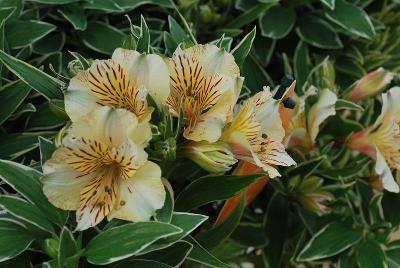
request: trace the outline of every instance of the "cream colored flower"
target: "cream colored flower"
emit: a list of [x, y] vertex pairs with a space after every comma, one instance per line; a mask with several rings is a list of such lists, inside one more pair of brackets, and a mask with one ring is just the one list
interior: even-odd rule
[[281, 143], [285, 134], [279, 114], [279, 107], [280, 101], [272, 98], [272, 94], [267, 87], [263, 91], [256, 94], [256, 95], [245, 101], [240, 110], [231, 123], [223, 132], [221, 139], [229, 144], [236, 158], [248, 162], [253, 163], [262, 168], [272, 178], [281, 176], [274, 166], [278, 165], [283, 166], [288, 166], [296, 164], [290, 156], [286, 152], [283, 144]]
[[233, 108], [239, 96], [243, 80], [239, 72], [239, 68], [235, 62], [234, 57], [223, 49], [213, 45], [196, 45], [192, 47], [184, 50], [178, 48], [174, 53], [170, 62], [170, 77], [171, 93], [167, 100], [167, 104], [171, 112], [177, 116], [181, 107], [187, 121], [186, 128], [183, 135], [189, 140], [214, 142], [218, 140], [221, 134], [221, 130], [232, 115]]
[[101, 106], [111, 106], [117, 108], [123, 108], [132, 112], [137, 116], [140, 122], [144, 121], [148, 121], [153, 108], [148, 105], [146, 98], [148, 94], [153, 98], [159, 107], [163, 106], [169, 94], [169, 79], [168, 66], [160, 56], [153, 54], [141, 54], [136, 51], [119, 48], [113, 52], [112, 59], [106, 60], [96, 60], [88, 70], [82, 71], [72, 78], [65, 94], [65, 108], [72, 121], [75, 121], [91, 112], [95, 108]]
[[297, 96], [293, 99], [296, 101], [296, 105], [289, 127], [288, 136], [285, 140], [289, 147], [296, 147], [298, 146], [311, 149], [314, 146], [316, 137], [317, 137], [321, 123], [325, 121], [329, 117], [336, 114], [335, 105], [337, 97], [333, 92], [328, 89], [321, 90], [316, 103], [312, 105], [307, 114], [305, 112], [305, 102], [308, 97], [317, 94], [317, 90], [315, 87], [311, 87], [303, 96]]
[[134, 114], [126, 110], [104, 106], [95, 109], [72, 124], [63, 140], [63, 145], [55, 151], [51, 159], [44, 164], [43, 169], [45, 176], [43, 177], [44, 193], [52, 204], [64, 210], [77, 210], [77, 230], [83, 230], [96, 225], [105, 217], [109, 219], [116, 218], [131, 221], [142, 221], [147, 220], [154, 214], [155, 210], [163, 207], [165, 192], [161, 179], [161, 170], [156, 164], [147, 160], [147, 155], [144, 149], [146, 142], [152, 137], [138, 129], [138, 119]]
[[399, 173], [400, 169], [400, 106], [400, 87], [395, 87], [390, 89], [387, 93], [382, 94], [382, 109], [381, 113], [373, 125], [365, 129], [354, 134], [349, 138], [348, 145], [351, 149], [365, 153], [376, 161], [375, 168], [375, 172], [381, 177], [383, 186], [386, 190], [393, 192], [399, 192], [399, 186], [394, 179], [391, 169], [396, 169]]

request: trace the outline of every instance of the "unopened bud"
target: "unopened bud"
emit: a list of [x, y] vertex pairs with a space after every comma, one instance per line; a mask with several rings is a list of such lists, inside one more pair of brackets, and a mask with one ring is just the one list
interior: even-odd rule
[[335, 84], [336, 76], [334, 67], [331, 61], [327, 60], [321, 64], [320, 70], [319, 68], [320, 84], [320, 88], [328, 88], [332, 90], [335, 88]]
[[164, 141], [158, 141], [155, 145], [155, 150], [161, 155], [163, 159], [170, 161], [172, 161], [176, 159], [176, 142], [175, 138], [171, 137], [172, 138], [169, 138]]
[[44, 241], [44, 250], [48, 256], [49, 256], [52, 258], [57, 258], [58, 254], [59, 245], [59, 241], [53, 238], [49, 238], [45, 240]]
[[360, 79], [346, 96], [345, 98], [353, 102], [357, 102], [365, 98], [376, 94], [380, 92], [384, 87], [390, 83], [393, 78], [393, 74], [387, 71], [382, 68], [377, 69], [377, 70], [366, 75]]
[[223, 173], [231, 169], [231, 166], [237, 162], [232, 153], [229, 147], [226, 143], [222, 142], [209, 143], [207, 142], [188, 142], [182, 146], [180, 151], [184, 157], [189, 158], [205, 170], [209, 172], [216, 173]]

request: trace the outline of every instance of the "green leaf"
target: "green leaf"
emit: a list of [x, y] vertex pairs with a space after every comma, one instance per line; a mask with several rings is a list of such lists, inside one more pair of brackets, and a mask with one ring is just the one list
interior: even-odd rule
[[28, 222], [34, 225], [40, 229], [46, 232], [54, 233], [54, 229], [51, 223], [47, 219], [45, 215], [35, 206], [17, 197], [13, 196], [6, 196], [2, 195], [0, 198], [0, 205], [11, 214], [16, 217], [23, 220]]
[[[0, 7], [0, 22], [4, 21], [2, 20], [6, 21], [11, 17], [12, 17], [17, 8], [18, 7]], [[5, 47], [1, 48], [4, 49], [4, 48]]]
[[385, 254], [382, 249], [378, 242], [373, 240], [369, 240], [362, 243], [358, 246], [356, 248], [356, 260], [359, 267], [366, 268], [387, 268], [387, 263]]
[[354, 257], [352, 255], [351, 257], [345, 254], [341, 254], [341, 255], [338, 262], [337, 268], [352, 268], [357, 267], [356, 261]]
[[343, 59], [338, 59], [335, 64], [336, 70], [341, 73], [345, 75], [349, 76], [354, 79], [359, 79], [365, 75], [366, 75], [366, 71], [364, 70], [363, 66], [356, 61], [351, 60], [342, 58]]
[[62, 32], [53, 32], [55, 33], [51, 33], [34, 43], [32, 47], [34, 52], [40, 54], [45, 55], [61, 51], [65, 43], [65, 38], [66, 40], [65, 34]]
[[17, 109], [28, 95], [31, 88], [26, 84], [19, 81], [15, 81], [8, 84], [3, 87], [0, 92], [0, 108], [1, 106], [0, 115], [0, 125], [6, 121]]
[[101, 22], [89, 22], [87, 26], [86, 30], [80, 33], [82, 40], [87, 47], [93, 50], [104, 54], [111, 55], [114, 50], [122, 45], [123, 41], [126, 36], [124, 33], [108, 24]]
[[292, 8], [288, 8], [280, 6], [276, 6], [267, 10], [260, 18], [259, 22], [261, 30], [261, 33], [263, 36], [275, 39], [280, 39], [286, 36], [290, 32], [293, 27], [296, 20], [296, 13]]
[[178, 46], [179, 44], [175, 42], [170, 33], [165, 31], [164, 30], [163, 37], [164, 42], [166, 49], [166, 54], [170, 56], [171, 56]]
[[150, 32], [147, 25], [145, 20], [143, 16], [141, 16], [141, 26], [140, 35], [138, 39], [137, 44], [136, 50], [141, 53], [149, 53], [150, 51]]
[[262, 3], [246, 10], [243, 14], [236, 18], [226, 25], [223, 27], [228, 28], [230, 28], [235, 29], [240, 28], [252, 22], [257, 19], [258, 16], [265, 11], [269, 9], [275, 5], [275, 3]]
[[375, 30], [371, 21], [368, 15], [365, 11], [358, 7], [343, 0], [336, 0], [334, 10], [327, 10], [325, 14], [328, 18], [351, 33], [358, 36], [368, 39], [372, 39], [375, 35]]
[[64, 226], [61, 232], [60, 236], [58, 254], [58, 265], [59, 263], [60, 267], [65, 267], [66, 263], [67, 258], [73, 256], [78, 250], [78, 245], [72, 233], [68, 228]]
[[75, 30], [77, 30], [84, 31], [87, 27], [87, 20], [86, 16], [83, 11], [83, 10], [66, 6], [58, 10], [61, 15], [68, 21], [72, 24]]
[[46, 161], [50, 159], [53, 153], [56, 149], [56, 147], [53, 142], [43, 137], [39, 136], [40, 157], [42, 167], [44, 165]]
[[35, 149], [39, 146], [38, 138], [39, 136], [50, 137], [55, 135], [55, 132], [26, 132], [27, 133], [0, 134], [0, 159], [7, 159], [12, 160], [21, 156]]
[[209, 252], [191, 236], [190, 235], [185, 238], [185, 241], [187, 241], [193, 245], [193, 248], [189, 254], [187, 258], [192, 261], [202, 264], [209, 266], [207, 267], [220, 268], [230, 268], [232, 267], [224, 263], [218, 259]]
[[68, 119], [64, 117], [57, 116], [54, 112], [54, 101], [44, 103], [38, 107], [36, 107], [37, 111], [29, 116], [25, 127], [27, 131], [42, 130], [49, 130], [54, 129], [60, 127], [64, 125]]
[[61, 99], [63, 96], [60, 89], [64, 84], [64, 83], [55, 78], [52, 77], [40, 70], [8, 54], [3, 51], [0, 51], [0, 59], [7, 68], [16, 75], [24, 82], [46, 98], [49, 99]]
[[268, 244], [265, 248], [263, 253], [270, 267], [281, 267], [282, 259], [282, 255], [284, 247], [288, 232], [289, 218], [289, 206], [290, 204], [286, 198], [277, 192], [271, 199], [268, 206], [267, 212], [265, 215], [265, 221], [264, 225], [266, 234], [267, 234]]
[[196, 240], [207, 249], [213, 249], [225, 241], [231, 235], [238, 225], [240, 221], [244, 211], [246, 204], [246, 200], [244, 196], [243, 196], [240, 201], [239, 205], [235, 209], [231, 215], [223, 222], [221, 224], [215, 225], [210, 229], [206, 231], [200, 233], [196, 236]]
[[393, 263], [397, 265], [396, 268], [400, 267], [400, 247], [397, 247], [393, 248], [389, 247], [389, 249], [385, 251], [387, 258], [388, 262], [389, 260]]
[[0, 178], [9, 185], [16, 191], [29, 201], [37, 206], [49, 219], [58, 224], [63, 225], [66, 219], [66, 213], [58, 209], [51, 205], [44, 194], [43, 194], [41, 182], [40, 183], [39, 178], [43, 175], [34, 169], [25, 166], [11, 161], [0, 160]]
[[172, 0], [114, 0], [119, 6], [126, 10], [129, 10], [134, 9], [142, 5], [147, 4], [151, 4], [158, 5], [164, 7], [170, 8], [174, 8], [175, 6]]
[[313, 16], [306, 16], [300, 20], [296, 31], [300, 38], [304, 41], [313, 46], [324, 49], [335, 49], [342, 48], [343, 45], [338, 35], [333, 27], [323, 20]]
[[114, 266], [114, 268], [172, 268], [172, 266], [155, 261], [151, 260], [133, 259], [135, 260], [131, 260], [119, 263]]
[[24, 0], [26, 1], [39, 3], [43, 4], [47, 4], [60, 5], [72, 3], [81, 1], [79, 0]]
[[[345, 250], [353, 245], [359, 241], [362, 237], [362, 233], [354, 230], [350, 227], [343, 224], [339, 222], [332, 222], [324, 227], [314, 235], [298, 256], [297, 261], [309, 261], [321, 259], [333, 256]], [[329, 244], [329, 247], [325, 246]]]
[[233, 233], [232, 232], [231, 239], [233, 240], [239, 244], [246, 246], [259, 247], [263, 247], [267, 245], [267, 239], [265, 233], [264, 228], [261, 224], [248, 222], [241, 222], [237, 227]]
[[181, 233], [182, 229], [169, 224], [157, 222], [139, 222], [135, 223], [131, 223], [109, 229], [99, 234], [90, 240], [83, 254], [91, 264], [103, 265], [127, 258], [137, 254], [144, 249], [159, 239], [163, 239], [173, 235]]
[[83, 6], [85, 9], [89, 9], [98, 10], [106, 12], [119, 12], [123, 11], [122, 7], [121, 7], [113, 0], [93, 0], [89, 1], [85, 1]]
[[88, 60], [80, 54], [77, 52], [70, 52], [72, 51], [68, 52], [76, 59], [79, 61], [82, 66], [82, 68], [86, 70], [87, 69], [91, 66]]
[[166, 189], [166, 195], [164, 204], [162, 208], [156, 211], [156, 215], [155, 217], [158, 221], [163, 222], [170, 223], [172, 219], [174, 207], [174, 193], [172, 187], [168, 181], [168, 180], [162, 178], [164, 186]]
[[335, 8], [335, 0], [321, 0], [322, 3], [332, 10], [336, 9]]
[[172, 16], [168, 16], [169, 29], [170, 35], [175, 42], [175, 43], [179, 44], [185, 40], [186, 38], [187, 40], [187, 35], [185, 31], [177, 22]]
[[10, 47], [15, 49], [24, 47], [33, 43], [39, 40], [48, 34], [56, 29], [56, 26], [45, 22], [33, 20], [25, 21], [15, 20], [17, 21], [12, 21], [6, 24], [5, 30], [7, 41]]
[[264, 86], [268, 85], [266, 86], [275, 87], [271, 78], [265, 70], [265, 69], [257, 60], [251, 53], [246, 59], [241, 68], [242, 74], [245, 78], [244, 82], [247, 88], [249, 88], [250, 93], [255, 94], [261, 90]]
[[235, 59], [235, 61], [239, 66], [242, 65], [251, 49], [256, 33], [256, 28], [254, 27], [252, 31], [245, 36], [241, 41], [231, 52]]
[[239, 193], [262, 176], [259, 174], [251, 174], [253, 175], [239, 176], [232, 175], [210, 176], [202, 177], [196, 180], [183, 189], [177, 198], [175, 205], [176, 210], [181, 211], [189, 211], [202, 205], [215, 201], [227, 199]]
[[182, 263], [183, 263], [193, 247], [189, 242], [183, 241], [179, 241], [166, 248], [160, 250], [154, 251], [144, 255], [140, 256], [140, 258], [146, 259], [153, 260], [170, 265], [174, 267], [180, 267]]
[[0, 263], [13, 258], [17, 256], [26, 250], [33, 241], [34, 239], [18, 222], [14, 222], [1, 220], [0, 223], [0, 245], [1, 243], [0, 252]]
[[203, 215], [190, 213], [186, 213], [174, 212], [173, 216], [171, 220], [171, 224], [183, 230], [181, 233], [177, 234], [156, 242], [140, 252], [140, 254], [145, 254], [152, 251], [161, 249], [165, 248], [169, 246], [188, 235], [192, 232], [205, 221], [209, 218]]
[[338, 110], [349, 110], [360, 111], [364, 111], [364, 108], [361, 106], [353, 102], [346, 100], [342, 99], [338, 99], [335, 104], [335, 109]]
[[301, 41], [300, 41], [296, 47], [293, 62], [294, 60], [294, 73], [296, 78], [297, 84], [296, 89], [297, 93], [301, 93], [304, 92], [303, 87], [307, 80], [307, 78], [309, 74], [311, 62], [308, 48], [307, 44]]
[[298, 165], [294, 167], [287, 170], [287, 173], [289, 177], [295, 176], [299, 175], [304, 178], [310, 176], [322, 163], [326, 158], [326, 157], [327, 156], [324, 155], [302, 162]]

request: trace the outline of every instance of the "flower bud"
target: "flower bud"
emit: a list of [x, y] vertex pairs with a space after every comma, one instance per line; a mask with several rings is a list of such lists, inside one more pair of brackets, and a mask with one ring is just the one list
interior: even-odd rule
[[334, 196], [330, 193], [324, 190], [322, 186], [323, 180], [318, 177], [313, 176], [311, 177], [305, 178], [300, 182], [295, 183], [296, 185], [293, 191], [294, 198], [305, 208], [319, 215], [325, 214], [331, 211], [330, 209], [325, 203], [334, 199]]
[[67, 67], [68, 67], [69, 72], [71, 76], [76, 76], [79, 72], [84, 70], [84, 69], [80, 61], [76, 59], [69, 62]]
[[384, 87], [390, 83], [393, 77], [393, 74], [387, 71], [382, 68], [377, 69], [377, 70], [366, 75], [360, 79], [346, 96], [346, 99], [353, 102], [357, 102], [365, 98], [376, 94], [380, 92]]
[[163, 159], [170, 161], [172, 161], [176, 159], [176, 141], [174, 137], [170, 137], [172, 138], [169, 138], [164, 141], [159, 141], [155, 144], [155, 148], [157, 152], [161, 155]]
[[335, 84], [336, 76], [334, 67], [331, 61], [325, 60], [321, 65], [320, 70], [319, 68], [320, 84], [320, 88], [326, 88], [333, 89], [335, 88]]
[[226, 143], [222, 142], [209, 143], [204, 141], [200, 142], [188, 142], [184, 144], [181, 148], [180, 153], [185, 157], [189, 158], [205, 170], [209, 172], [216, 173], [223, 173], [229, 170], [233, 164], [234, 164], [238, 161], [234, 157], [229, 147]]
[[58, 254], [59, 245], [59, 241], [53, 238], [49, 238], [45, 240], [44, 241], [44, 250], [48, 256], [49, 256], [52, 258], [57, 258]]

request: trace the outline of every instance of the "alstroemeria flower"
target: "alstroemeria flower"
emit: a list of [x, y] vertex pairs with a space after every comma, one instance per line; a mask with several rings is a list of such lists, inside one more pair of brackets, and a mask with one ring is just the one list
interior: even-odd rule
[[285, 134], [281, 121], [279, 113], [279, 107], [280, 101], [272, 98], [272, 95], [268, 88], [267, 88], [245, 101], [240, 110], [231, 123], [223, 132], [221, 139], [230, 145], [236, 158], [248, 162], [253, 163], [267, 172], [270, 178], [280, 176], [279, 172], [276, 170], [275, 165], [285, 166], [296, 165], [294, 161], [286, 152], [283, 144], [281, 143]]
[[239, 96], [243, 80], [239, 72], [239, 68], [235, 62], [234, 57], [223, 49], [216, 46], [207, 44], [209, 45], [196, 45], [190, 48], [183, 50], [179, 48], [175, 51], [170, 62], [170, 75], [171, 93], [167, 101], [170, 111], [177, 116], [181, 108], [187, 121], [186, 128], [183, 135], [189, 140], [214, 142], [218, 140], [221, 134], [221, 130], [232, 114], [233, 108]]
[[52, 204], [64, 210], [77, 210], [77, 230], [83, 230], [96, 225], [105, 217], [109, 219], [116, 218], [131, 221], [140, 221], [147, 220], [154, 214], [155, 210], [163, 207], [165, 192], [161, 179], [161, 170], [156, 164], [147, 160], [147, 155], [143, 148], [151, 137], [137, 128], [138, 124], [137, 117], [132, 113], [124, 109], [117, 109], [105, 106], [95, 109], [87, 115], [74, 122], [68, 130], [61, 147], [57, 149], [43, 167], [44, 174], [43, 181], [45, 194]]
[[95, 60], [88, 70], [78, 72], [76, 76], [71, 79], [69, 86], [65, 94], [65, 108], [72, 121], [76, 121], [81, 117], [86, 115], [99, 106], [111, 106], [117, 108], [123, 108], [132, 112], [137, 116], [140, 122], [148, 120], [153, 108], [148, 106], [146, 99], [148, 93], [151, 96], [159, 107], [163, 106], [169, 94], [169, 79], [168, 66], [160, 56], [153, 54], [141, 54], [136, 51], [117, 48], [112, 55], [112, 59], [106, 60]]
[[399, 173], [400, 169], [400, 106], [400, 87], [395, 87], [390, 89], [387, 93], [382, 94], [382, 108], [381, 113], [373, 125], [365, 129], [355, 133], [349, 138], [348, 147], [352, 149], [366, 154], [376, 161], [375, 167], [375, 171], [381, 178], [383, 187], [389, 191], [394, 192], [399, 192], [399, 186], [396, 182], [392, 174], [391, 169], [396, 169]]
[[317, 102], [313, 104], [306, 115], [305, 112], [305, 105], [307, 97], [317, 94], [317, 89], [314, 87], [310, 87], [304, 95], [294, 97], [296, 104], [295, 110], [293, 111], [293, 115], [289, 125], [288, 136], [286, 140], [288, 147], [296, 147], [298, 146], [310, 149], [314, 146], [316, 137], [317, 137], [321, 123], [325, 121], [329, 117], [336, 114], [335, 105], [337, 97], [333, 92], [328, 89], [321, 89]]

